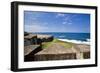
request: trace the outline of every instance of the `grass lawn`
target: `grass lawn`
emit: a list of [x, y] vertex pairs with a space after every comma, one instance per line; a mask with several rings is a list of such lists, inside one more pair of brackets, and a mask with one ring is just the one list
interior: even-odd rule
[[57, 43], [62, 45], [66, 48], [71, 48], [73, 45], [73, 43], [72, 43], [61, 41], [55, 38], [54, 40], [50, 42], [46, 42], [42, 43], [42, 48], [45, 49], [43, 48], [48, 48], [50, 46], [54, 43]]

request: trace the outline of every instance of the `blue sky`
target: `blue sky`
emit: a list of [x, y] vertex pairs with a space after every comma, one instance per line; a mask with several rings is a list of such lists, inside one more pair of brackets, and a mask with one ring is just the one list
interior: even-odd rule
[[48, 12], [40, 12], [28, 11], [24, 11], [24, 17], [25, 31], [30, 32], [66, 32], [81, 33], [90, 33], [90, 14], [86, 14], [72, 13], [64, 13]]

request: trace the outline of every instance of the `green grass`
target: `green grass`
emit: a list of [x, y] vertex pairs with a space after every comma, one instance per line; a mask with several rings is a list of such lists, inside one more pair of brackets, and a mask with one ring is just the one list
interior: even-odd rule
[[52, 45], [53, 42], [44, 42], [43, 44], [42, 42], [42, 46], [43, 50], [45, 48], [47, 48]]
[[58, 43], [62, 45], [66, 48], [71, 48], [73, 45], [73, 43], [72, 43], [61, 41], [55, 38], [54, 40], [50, 42], [46, 42], [42, 43], [42, 47], [43, 49], [46, 48], [50, 47], [53, 43]]
[[64, 46], [66, 48], [71, 48], [73, 45], [73, 43], [61, 41], [60, 40], [56, 40], [55, 42], [60, 44]]

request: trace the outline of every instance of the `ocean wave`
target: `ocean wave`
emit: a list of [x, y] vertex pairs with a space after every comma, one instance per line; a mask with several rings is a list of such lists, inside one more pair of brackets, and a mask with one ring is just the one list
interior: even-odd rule
[[86, 41], [75, 40], [63, 39], [59, 39], [57, 40], [68, 42], [79, 44], [85, 44], [90, 45], [90, 39], [89, 39]]
[[86, 41], [90, 42], [90, 39], [86, 39]]

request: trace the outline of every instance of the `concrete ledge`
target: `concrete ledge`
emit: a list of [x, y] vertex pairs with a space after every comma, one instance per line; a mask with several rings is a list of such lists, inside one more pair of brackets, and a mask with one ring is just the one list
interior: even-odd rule
[[84, 59], [86, 59], [90, 58], [90, 52], [84, 52], [83, 55]]
[[66, 53], [64, 54], [43, 54], [39, 55], [39, 54], [34, 55], [34, 61], [42, 61], [55, 60], [67, 60], [68, 58], [68, 60], [72, 59], [76, 59], [76, 54], [74, 53]]
[[26, 46], [24, 49], [24, 61], [30, 61], [34, 60], [33, 56], [35, 56], [33, 55], [42, 50], [41, 46], [39, 45], [29, 45], [31, 46]]
[[68, 53], [70, 54], [64, 53], [66, 54], [39, 54], [41, 55], [37, 54], [33, 55], [31, 54], [26, 57], [27, 58], [29, 58], [25, 60], [26, 62], [29, 61], [27, 62], [32, 61], [44, 61], [57, 60], [69, 60], [76, 59], [76, 53]]
[[83, 58], [86, 59], [90, 58], [90, 45], [78, 44], [74, 46], [75, 48], [78, 52], [83, 54]]

